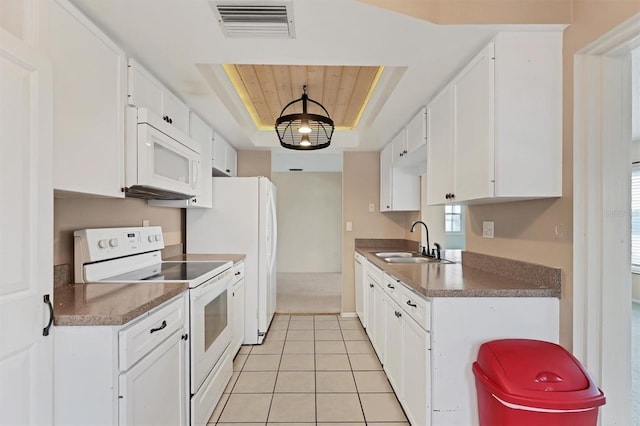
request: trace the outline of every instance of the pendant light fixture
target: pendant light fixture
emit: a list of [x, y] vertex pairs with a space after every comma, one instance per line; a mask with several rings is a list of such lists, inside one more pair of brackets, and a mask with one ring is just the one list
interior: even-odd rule
[[[286, 105], [282, 110], [280, 116], [276, 119], [275, 128], [281, 145], [285, 148], [297, 150], [315, 150], [325, 148], [329, 146], [334, 132], [334, 123], [326, 109], [319, 103], [309, 98], [306, 92], [307, 86], [304, 84], [302, 97], [295, 100]], [[318, 106], [327, 115], [314, 114], [308, 112], [308, 103], [310, 102]], [[302, 104], [302, 112], [298, 112], [287, 111], [290, 107], [301, 102]]]

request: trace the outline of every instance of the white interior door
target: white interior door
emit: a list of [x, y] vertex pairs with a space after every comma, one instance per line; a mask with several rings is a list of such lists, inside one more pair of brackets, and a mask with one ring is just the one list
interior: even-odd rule
[[0, 321], [0, 425], [21, 425], [52, 424], [52, 336], [43, 336], [43, 329], [49, 320], [49, 310], [43, 302], [43, 295], [52, 293], [53, 273], [52, 150], [52, 94], [50, 64], [24, 43], [0, 29], [0, 197], [2, 204], [0, 211]]

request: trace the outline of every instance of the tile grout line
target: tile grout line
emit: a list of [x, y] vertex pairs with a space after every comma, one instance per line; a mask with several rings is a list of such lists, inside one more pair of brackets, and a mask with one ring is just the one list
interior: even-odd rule
[[287, 321], [287, 326], [285, 334], [285, 338], [282, 349], [280, 355], [280, 359], [277, 368], [276, 372], [276, 376], [273, 387], [273, 391], [271, 394], [271, 399], [267, 413], [267, 416], [265, 421], [265, 425], [268, 423], [275, 395], [275, 391], [278, 381], [278, 379], [284, 351], [284, 346], [286, 343], [287, 336], [289, 331], [289, 327], [291, 323], [291, 317], [290, 315]]
[[344, 335], [342, 332], [342, 325], [339, 320], [340, 331], [343, 338], [343, 343], [345, 347], [345, 351], [347, 354], [347, 359], [349, 363], [350, 368], [352, 377], [354, 381], [354, 385], [356, 389], [356, 392], [362, 415], [363, 421], [367, 425], [367, 420], [365, 416], [364, 410], [358, 387], [353, 368], [346, 343], [344, 340]]

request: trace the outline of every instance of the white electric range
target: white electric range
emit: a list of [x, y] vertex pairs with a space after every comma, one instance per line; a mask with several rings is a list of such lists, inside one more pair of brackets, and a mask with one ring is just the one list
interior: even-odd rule
[[103, 228], [74, 231], [74, 270], [76, 282], [105, 283], [186, 282], [189, 287], [189, 328], [191, 415], [191, 425], [206, 424], [231, 375], [231, 358], [226, 353], [232, 338], [231, 288], [232, 284], [231, 261], [162, 261], [160, 252], [164, 247], [161, 227], [133, 227], [129, 228]]

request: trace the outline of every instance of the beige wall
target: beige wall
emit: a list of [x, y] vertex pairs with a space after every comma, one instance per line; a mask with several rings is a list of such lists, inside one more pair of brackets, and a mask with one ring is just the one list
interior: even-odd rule
[[182, 226], [184, 209], [149, 206], [146, 201], [135, 199], [81, 198], [55, 198], [54, 203], [54, 265], [65, 264], [73, 265], [73, 231], [87, 228], [110, 227], [142, 226], [143, 219], [148, 219], [152, 226], [162, 226], [165, 245], [169, 245], [182, 243]]
[[[343, 289], [342, 312], [355, 312], [354, 277], [354, 251], [356, 238], [404, 238], [418, 241], [421, 236], [417, 233], [410, 233], [409, 229], [413, 220], [419, 220], [420, 212], [402, 212], [380, 213], [379, 208], [380, 189], [379, 160], [379, 152], [345, 152], [343, 156], [343, 223], [348, 221], [352, 222], [352, 231], [346, 231], [342, 226], [343, 246]], [[367, 210], [370, 203], [374, 203], [376, 212], [371, 213]]]
[[238, 151], [237, 156], [237, 175], [242, 177], [263, 176], [271, 179], [271, 151]]
[[342, 268], [342, 234], [341, 230], [342, 214], [342, 172], [272, 172], [272, 180], [277, 189], [278, 231], [278, 272], [340, 272]]

